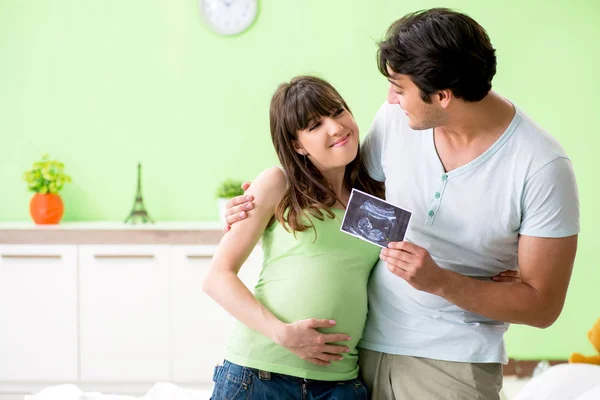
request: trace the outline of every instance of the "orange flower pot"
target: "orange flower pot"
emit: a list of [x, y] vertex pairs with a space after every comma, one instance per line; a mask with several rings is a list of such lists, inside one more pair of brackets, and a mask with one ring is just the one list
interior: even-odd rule
[[36, 193], [32, 198], [30, 204], [30, 213], [33, 219], [36, 224], [58, 224], [60, 221], [64, 213], [64, 205], [61, 198], [58, 194], [44, 194]]

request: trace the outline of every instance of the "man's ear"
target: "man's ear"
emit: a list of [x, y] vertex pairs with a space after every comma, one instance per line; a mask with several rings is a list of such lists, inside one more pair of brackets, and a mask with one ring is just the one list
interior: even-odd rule
[[450, 104], [452, 99], [454, 98], [452, 90], [448, 89], [446, 89], [438, 92], [433, 95], [439, 104], [442, 108], [447, 108]]

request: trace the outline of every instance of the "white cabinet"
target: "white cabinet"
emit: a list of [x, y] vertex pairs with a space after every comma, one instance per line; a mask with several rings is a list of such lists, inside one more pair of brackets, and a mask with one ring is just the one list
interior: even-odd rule
[[77, 331], [77, 245], [0, 245], [0, 381], [72, 381], [77, 379], [77, 352], [78, 348]]
[[171, 372], [169, 297], [169, 245], [80, 245], [79, 249], [80, 287], [80, 357], [82, 381], [126, 382], [152, 382], [169, 380]]
[[[227, 342], [235, 321], [228, 313], [202, 291], [201, 286], [216, 246], [171, 246], [171, 264], [172, 278], [171, 282], [172, 304], [171, 314], [172, 318], [173, 379], [176, 382], [211, 383], [214, 366], [223, 360]], [[262, 262], [262, 251], [257, 246], [240, 271], [240, 278], [252, 291], [258, 279]]]
[[[202, 283], [215, 250], [216, 245], [0, 245], [0, 396], [28, 385], [49, 385], [55, 382], [78, 382], [101, 391], [102, 385], [151, 385], [158, 381], [210, 385], [214, 366], [223, 360], [227, 342], [236, 321], [215, 302], [202, 291]], [[252, 291], [258, 280], [262, 263], [262, 251], [258, 245], [241, 269], [240, 278]]]

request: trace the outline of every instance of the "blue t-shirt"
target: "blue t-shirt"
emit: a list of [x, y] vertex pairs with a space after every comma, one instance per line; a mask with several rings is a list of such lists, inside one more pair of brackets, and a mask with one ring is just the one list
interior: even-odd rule
[[[371, 178], [386, 182], [386, 199], [414, 213], [405, 239], [426, 249], [440, 267], [474, 278], [487, 279], [505, 270], [517, 270], [518, 235], [554, 238], [579, 234], [579, 210], [578, 191], [571, 163], [560, 144], [518, 109], [508, 128], [492, 146], [476, 159], [465, 165], [446, 173], [436, 152], [432, 130], [414, 131], [408, 126], [407, 118], [398, 105], [385, 103], [380, 109], [362, 148]], [[439, 296], [417, 290], [388, 270], [384, 262], [380, 261], [373, 271], [369, 284], [369, 315], [360, 347], [387, 353], [461, 362], [508, 362], [503, 337], [509, 324], [484, 317], [462, 309]]]

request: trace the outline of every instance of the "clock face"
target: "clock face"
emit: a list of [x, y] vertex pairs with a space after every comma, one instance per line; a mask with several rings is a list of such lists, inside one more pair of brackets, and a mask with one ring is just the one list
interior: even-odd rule
[[204, 17], [205, 22], [216, 32], [222, 35], [234, 35], [242, 32], [250, 26], [256, 17], [257, 13], [257, 4], [258, 0], [200, 0], [200, 8]]

